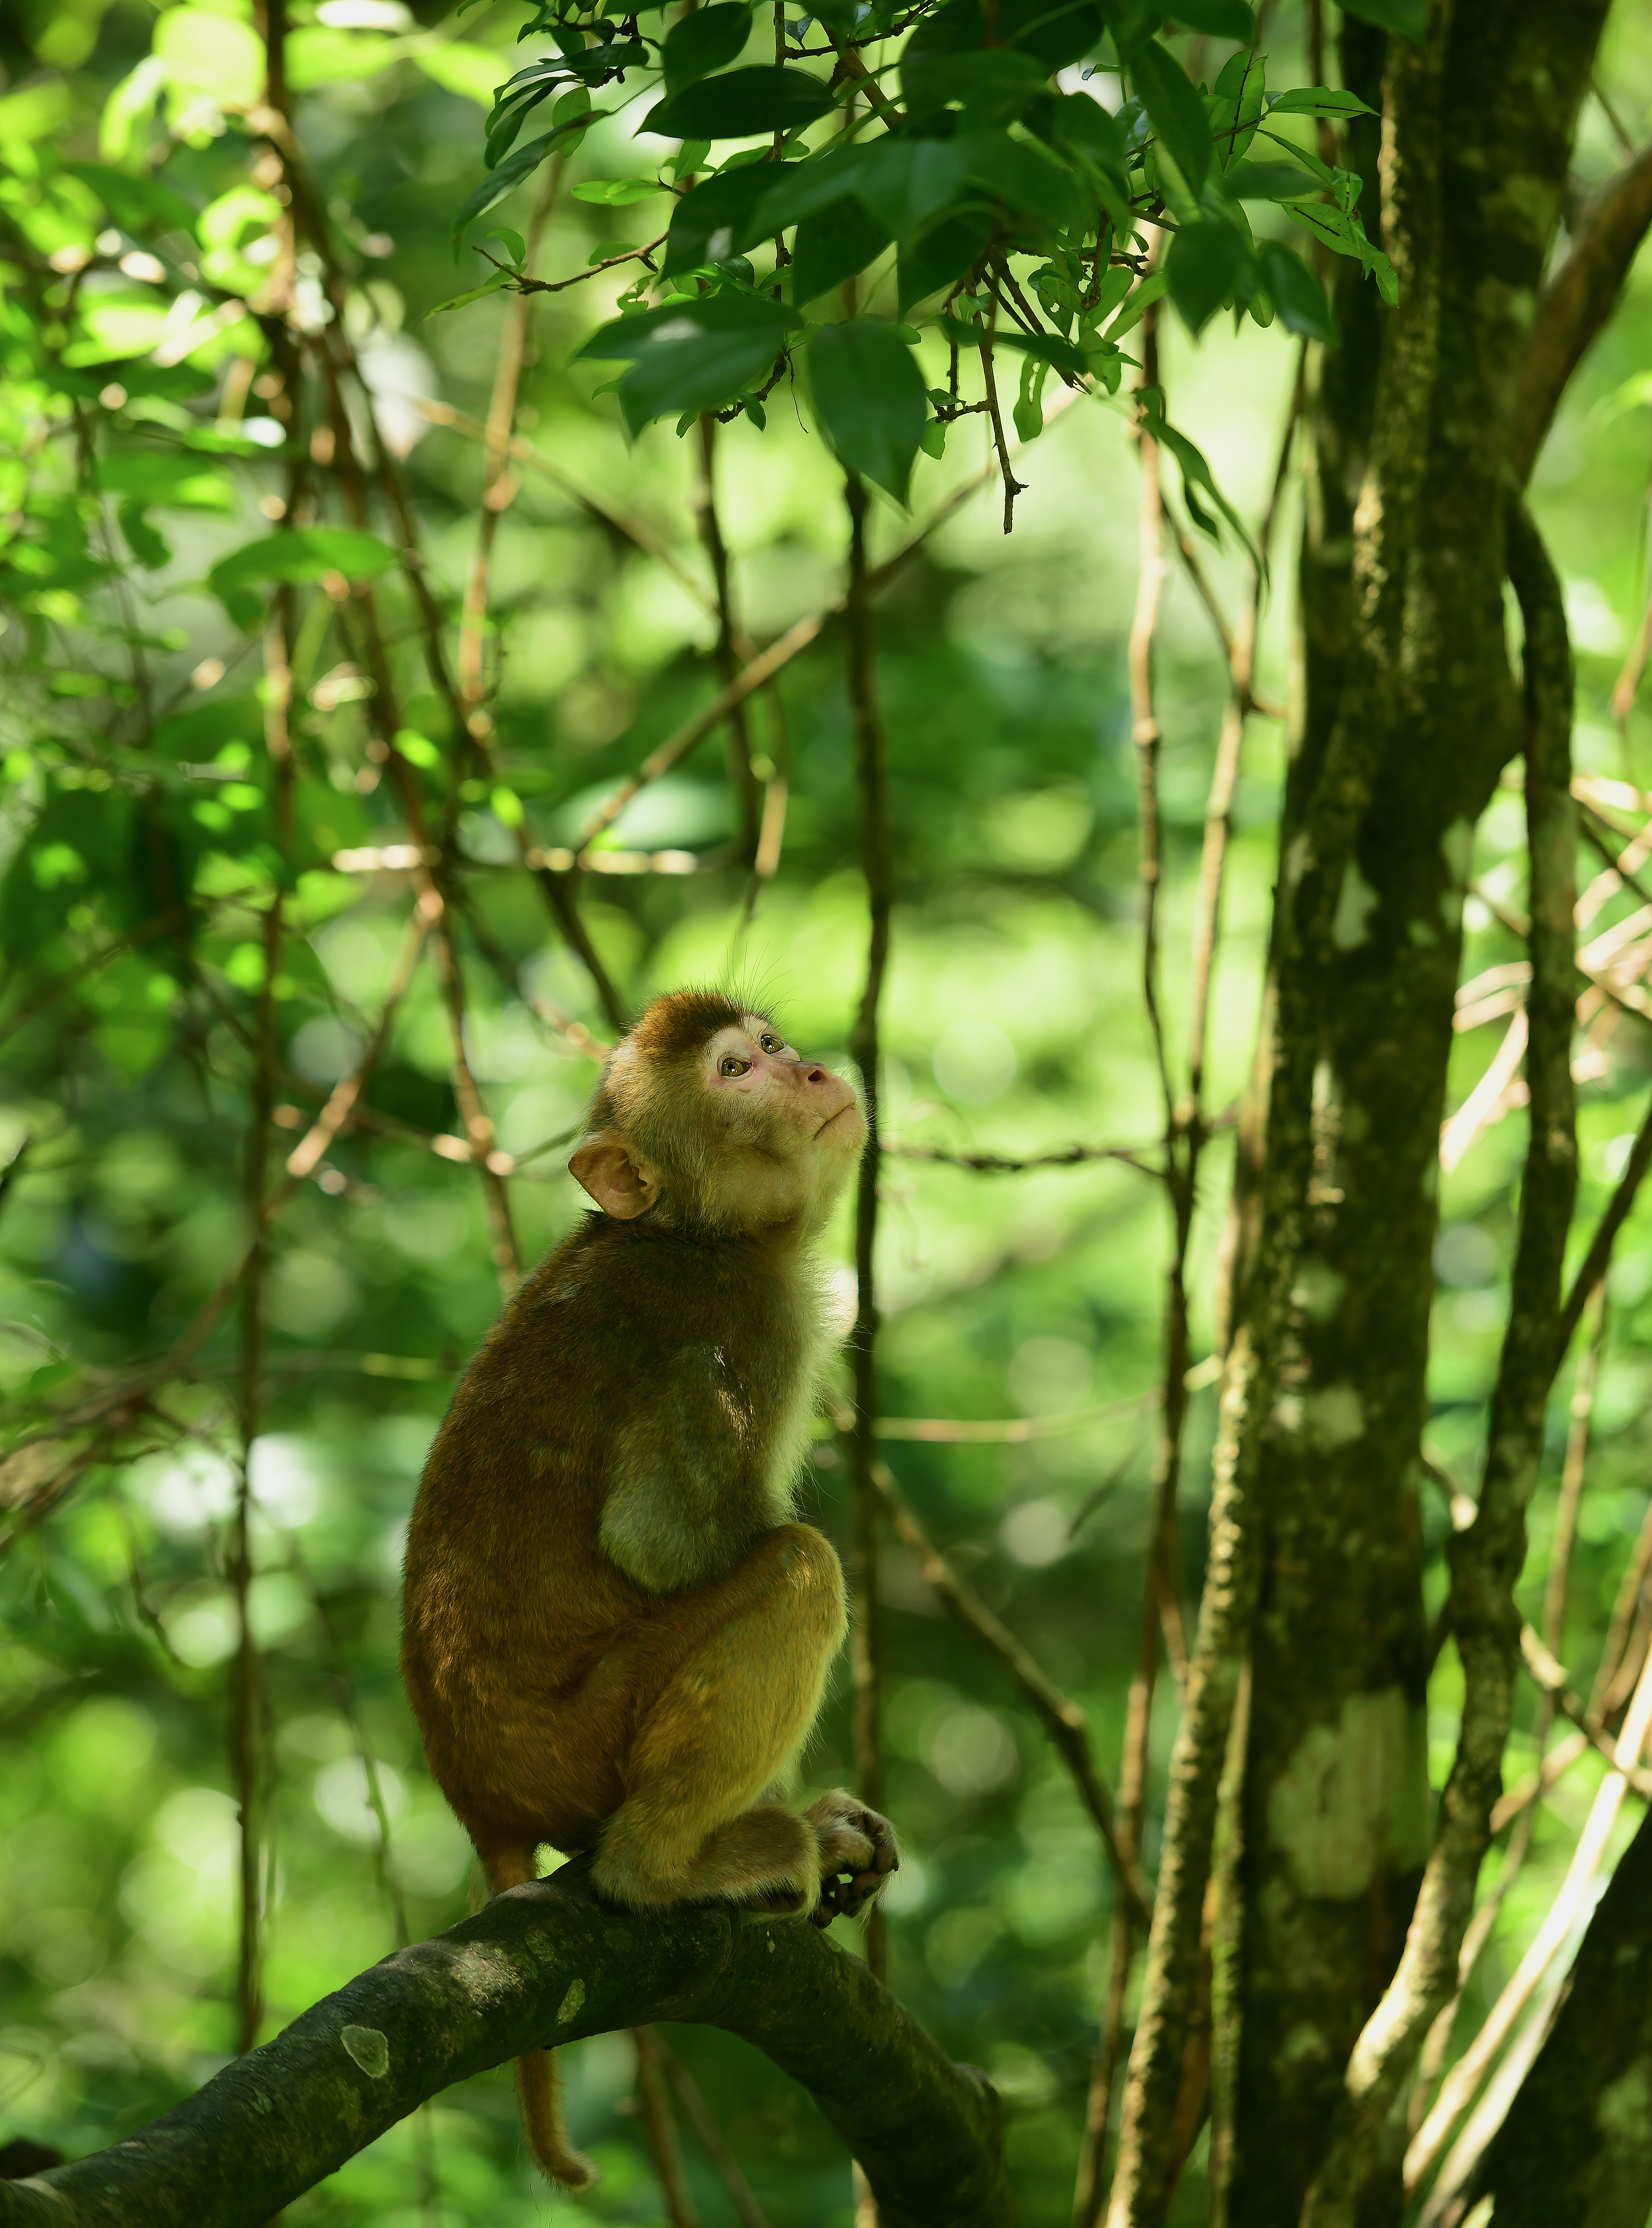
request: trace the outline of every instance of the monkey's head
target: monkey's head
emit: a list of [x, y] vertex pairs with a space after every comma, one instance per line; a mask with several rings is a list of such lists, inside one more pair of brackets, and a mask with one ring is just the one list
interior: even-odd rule
[[605, 1213], [621, 1220], [646, 1214], [672, 1227], [726, 1236], [790, 1228], [805, 1235], [822, 1226], [861, 1152], [867, 1130], [851, 1087], [824, 1066], [798, 1054], [767, 1015], [722, 993], [688, 989], [655, 1000], [612, 1053], [591, 1109], [587, 1136], [568, 1162], [571, 1172]]

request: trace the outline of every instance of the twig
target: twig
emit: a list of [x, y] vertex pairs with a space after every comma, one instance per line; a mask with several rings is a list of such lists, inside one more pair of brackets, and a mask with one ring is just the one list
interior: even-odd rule
[[900, 1538], [912, 1553], [928, 1585], [960, 1624], [1008, 1671], [1067, 1766], [1083, 1802], [1098, 1831], [1124, 1900], [1137, 1924], [1147, 1924], [1153, 1892], [1134, 1853], [1123, 1845], [1115, 1820], [1113, 1803], [1096, 1767], [1089, 1730], [1082, 1711], [1054, 1686], [1027, 1651], [951, 1565], [906, 1501], [887, 1464], [874, 1459], [869, 1469], [871, 1484]]
[[668, 235], [663, 234], [649, 242], [605, 259], [563, 279], [551, 283], [522, 276], [479, 246], [475, 250], [510, 278], [515, 292], [524, 298], [538, 294], [556, 294], [636, 259], [647, 262], [653, 251], [663, 244]]
[[1144, 1159], [1144, 1149], [1074, 1145], [1024, 1156], [963, 1153], [887, 1138], [883, 1149], [889, 1156], [956, 1167], [982, 1174], [1020, 1173], [1041, 1168], [1075, 1166], [1105, 1161], [1118, 1161], [1158, 1179], [1164, 1172]]

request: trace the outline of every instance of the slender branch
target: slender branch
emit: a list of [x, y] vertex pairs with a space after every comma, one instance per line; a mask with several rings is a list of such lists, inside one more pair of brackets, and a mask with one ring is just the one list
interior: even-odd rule
[[1097, 1769], [1089, 1728], [1082, 1711], [1054, 1686], [1031, 1656], [936, 1546], [885, 1463], [875, 1460], [871, 1468], [872, 1484], [900, 1537], [912, 1551], [927, 1583], [957, 1623], [1009, 1672], [1028, 1703], [1041, 1719], [1073, 1777], [1077, 1790], [1100, 1836], [1124, 1903], [1137, 1924], [1148, 1924], [1153, 1892], [1136, 1855], [1120, 1839], [1111, 1799]]
[[[701, 534], [711, 567], [714, 588], [718, 630], [714, 656], [725, 688], [737, 677], [741, 662], [736, 649], [737, 629], [733, 609], [729, 557], [716, 502], [715, 480], [716, 419], [703, 412], [697, 421], [700, 472], [695, 506]], [[727, 727], [727, 770], [740, 806], [741, 855], [748, 861], [756, 860], [760, 830], [760, 798], [752, 762], [752, 755], [746, 701], [742, 696], [730, 708]]]
[[[458, 660], [459, 692], [471, 733], [480, 733], [474, 723], [484, 719], [484, 652], [492, 553], [499, 521], [515, 491], [509, 464], [517, 398], [531, 318], [531, 298], [519, 292], [507, 309], [485, 431], [482, 503], [476, 548], [468, 578], [462, 614]], [[533, 268], [554, 209], [566, 163], [566, 153], [560, 150], [547, 167], [530, 219], [523, 267]]]
[[1648, 148], [1591, 195], [1573, 227], [1569, 253], [1540, 291], [1527, 347], [1509, 452], [1515, 471], [1522, 483], [1529, 474], [1567, 382], [1585, 350], [1610, 315], [1652, 217], [1652, 147]]
[[[714, 614], [715, 604], [702, 585], [646, 522], [605, 496], [595, 495], [522, 435], [510, 439], [507, 452], [511, 462], [525, 466], [551, 481], [594, 518], [665, 567], [702, 609]], [[490, 440], [490, 427], [445, 401], [420, 398], [414, 406], [428, 421], [481, 442]]]
[[[855, 1616], [852, 1639], [855, 1766], [863, 1799], [874, 1809], [882, 1809], [881, 1672], [874, 1436], [878, 1407], [874, 1350], [879, 1324], [875, 1279], [880, 1168], [880, 1011], [889, 950], [893, 898], [883, 727], [878, 696], [867, 547], [868, 496], [858, 474], [847, 473], [844, 491], [850, 527], [846, 611], [848, 688], [855, 735], [861, 863], [867, 887], [868, 941], [863, 988], [849, 1040], [861, 1081], [868, 1134], [858, 1175], [855, 1207], [856, 1315], [849, 1340], [855, 1413], [850, 1436], [852, 1473], [849, 1575]], [[868, 1958], [880, 1978], [886, 1947], [880, 1909], [874, 1905], [868, 1930]]]

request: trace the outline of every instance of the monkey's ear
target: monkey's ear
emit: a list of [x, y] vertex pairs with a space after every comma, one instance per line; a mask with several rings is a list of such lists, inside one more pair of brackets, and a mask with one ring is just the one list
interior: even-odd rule
[[629, 1146], [611, 1133], [587, 1141], [570, 1157], [569, 1171], [603, 1211], [618, 1220], [635, 1219], [648, 1210], [658, 1197], [658, 1181], [637, 1159]]

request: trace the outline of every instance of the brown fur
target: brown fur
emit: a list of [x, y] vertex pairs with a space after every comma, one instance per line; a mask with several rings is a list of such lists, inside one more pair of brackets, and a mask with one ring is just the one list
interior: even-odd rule
[[[470, 1834], [496, 1892], [531, 1879], [535, 1845], [597, 1853], [592, 1878], [602, 1893], [631, 1906], [720, 1897], [765, 1912], [807, 1914], [821, 1904], [823, 1874], [855, 1873], [850, 1892], [829, 1885], [821, 1916], [859, 1907], [896, 1861], [887, 1826], [838, 1794], [800, 1817], [775, 1791], [810, 1730], [845, 1623], [842, 1578], [829, 1544], [793, 1517], [792, 1492], [806, 1437], [824, 1337], [805, 1247], [857, 1159], [864, 1131], [846, 1087], [815, 1065], [762, 1050], [770, 1023], [717, 994], [686, 993], [655, 1003], [611, 1058], [592, 1109], [592, 1135], [570, 1165], [610, 1211], [587, 1216], [522, 1286], [464, 1375], [426, 1465], [408, 1538], [402, 1668], [432, 1773]], [[563, 2132], [550, 2053], [536, 2051], [518, 2069], [530, 2142], [548, 2174], [576, 2188], [592, 2177]], [[720, 1073], [718, 1045], [738, 1064], [750, 1050], [749, 1072]]]

